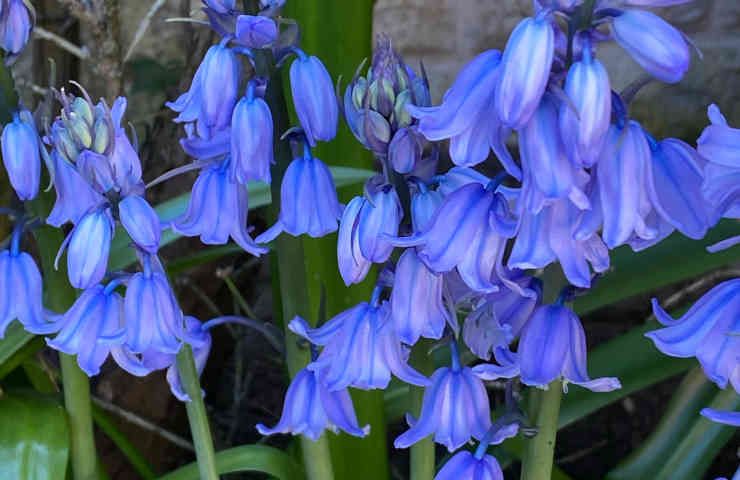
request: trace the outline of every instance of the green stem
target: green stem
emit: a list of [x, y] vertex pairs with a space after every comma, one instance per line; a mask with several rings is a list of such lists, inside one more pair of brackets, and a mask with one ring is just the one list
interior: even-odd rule
[[97, 462], [92, 423], [89, 379], [83, 371], [78, 367], [75, 357], [60, 352], [60, 358], [65, 407], [67, 412], [70, 431], [71, 447], [71, 456], [73, 476], [74, 480], [94, 480], [98, 478], [97, 469]]
[[[410, 480], [429, 480], [435, 477], [435, 445], [432, 437], [430, 436], [418, 442], [411, 447], [410, 470]], [[434, 367], [433, 357], [428, 354], [430, 343], [426, 340], [422, 340], [413, 348], [411, 356], [411, 365], [421, 373], [428, 375], [433, 371]], [[420, 414], [424, 392], [424, 388], [412, 386], [409, 391], [409, 396], [411, 404], [411, 410], [417, 418]]]
[[177, 356], [177, 368], [185, 391], [191, 400], [185, 404], [196, 453], [197, 461], [201, 480], [218, 480], [213, 443], [200, 385], [191, 346], [185, 343]]
[[554, 458], [554, 452], [558, 423], [558, 417], [562, 395], [561, 391], [562, 385], [559, 380], [553, 382], [548, 386], [548, 390], [530, 390], [530, 416], [538, 430], [537, 436], [527, 442], [524, 458], [522, 463], [521, 480], [551, 480]]

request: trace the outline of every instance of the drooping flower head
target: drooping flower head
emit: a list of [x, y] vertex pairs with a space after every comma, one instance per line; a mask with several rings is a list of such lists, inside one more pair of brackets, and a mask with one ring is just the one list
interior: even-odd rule
[[39, 138], [32, 115], [28, 110], [13, 113], [13, 121], [5, 126], [2, 133], [2, 157], [10, 182], [20, 199], [24, 201], [35, 198], [39, 189], [41, 163]]
[[11, 59], [19, 54], [24, 48], [28, 41], [36, 19], [35, 11], [28, 1], [21, 0], [3, 0], [0, 5], [0, 46]]
[[303, 51], [296, 49], [297, 57], [293, 62], [290, 68], [290, 78], [291, 88], [295, 110], [308, 142], [311, 147], [315, 146], [317, 141], [331, 141], [336, 135], [338, 116], [338, 108], [332, 79], [323, 63], [317, 57], [306, 55]]
[[254, 81], [250, 81], [248, 85], [246, 95], [239, 101], [234, 109], [231, 122], [231, 156], [230, 169], [232, 177], [240, 183], [244, 184], [252, 180], [270, 183], [270, 169], [273, 162], [273, 120], [269, 107], [266, 102], [255, 93], [256, 86]]
[[484, 455], [481, 459], [464, 449], [457, 453], [449, 460], [445, 464], [436, 475], [434, 480], [455, 480], [464, 479], [487, 480], [504, 480], [503, 472], [496, 458], [490, 455]]

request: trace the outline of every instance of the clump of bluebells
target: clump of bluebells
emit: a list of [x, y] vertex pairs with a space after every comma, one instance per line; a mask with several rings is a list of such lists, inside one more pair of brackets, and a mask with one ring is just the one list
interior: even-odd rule
[[[21, 108], [2, 132], [3, 160], [16, 196], [15, 225], [8, 247], [0, 253], [0, 335], [15, 318], [30, 332], [47, 336], [50, 347], [76, 356], [81, 369], [94, 376], [108, 356], [136, 376], [165, 368], [174, 395], [187, 402], [174, 359], [184, 344], [192, 346], [198, 371], [204, 368], [211, 345], [210, 328], [231, 320], [222, 317], [205, 323], [182, 313], [158, 255], [164, 228], [214, 245], [232, 240], [252, 255], [261, 255], [278, 235], [321, 237], [336, 231], [339, 273], [348, 286], [363, 281], [376, 264], [380, 273], [371, 297], [315, 328], [297, 316], [288, 328], [311, 345], [312, 361], [292, 379], [281, 418], [274, 427], [257, 426], [262, 434], [293, 433], [317, 440], [327, 428], [362, 438], [370, 429], [359, 424], [348, 389], [385, 389], [393, 378], [425, 389], [419, 418], [407, 415], [408, 429], [394, 440], [396, 448], [407, 448], [430, 436], [453, 454], [435, 478], [503, 479], [502, 469], [487, 448], [516, 435], [535, 433], [517, 404], [517, 384], [544, 389], [572, 384], [601, 393], [621, 388], [617, 377], [590, 378], [584, 329], [570, 303], [610, 268], [610, 251], [624, 244], [637, 251], [649, 248], [676, 231], [698, 240], [723, 217], [740, 219], [740, 130], [729, 126], [716, 105], [709, 106], [710, 123], [694, 147], [676, 138], [655, 139], [628, 111], [634, 92], [615, 92], [597, 51], [604, 42], [616, 42], [655, 80], [678, 83], [689, 68], [690, 48], [682, 33], [643, 7], [675, 5], [681, 0], [536, 1], [533, 15], [517, 24], [504, 49], [483, 51], [463, 68], [439, 105], [433, 106], [424, 69], [415, 70], [381, 37], [367, 71], [362, 64], [338, 100], [331, 76], [320, 60], [298, 48], [292, 25], [278, 16], [282, 2], [261, 2], [257, 16], [241, 12], [234, 1], [206, 0], [204, 10], [220, 41], [209, 48], [187, 91], [168, 104], [186, 133], [179, 143], [193, 161], [149, 185], [184, 171], [198, 170], [187, 211], [175, 218], [162, 219], [148, 201], [138, 152], [122, 125], [127, 100], [93, 102], [86, 93], [56, 92], [62, 109], [43, 134], [31, 112]], [[711, 381], [740, 392], [740, 278], [717, 285], [676, 321], [653, 300], [654, 314], [665, 327], [646, 334], [667, 355], [697, 358]], [[334, 139], [340, 113], [360, 143], [374, 154], [381, 169], [365, 183], [364, 194], [340, 205], [330, 169], [312, 153], [316, 144]], [[32, 257], [22, 250], [24, 234], [40, 221], [68, 232], [56, 260], [65, 259], [70, 284], [81, 294], [67, 312], [52, 312], [42, 306], [42, 277]], [[252, 182], [271, 182], [275, 139], [283, 135], [290, 141], [293, 157], [280, 184], [280, 213], [276, 223], [253, 239], [247, 222], [249, 189]], [[287, 132], [276, 132], [267, 95], [274, 70], [288, 64], [291, 90], [299, 125]], [[18, 53], [27, 40], [33, 14], [23, 1], [0, 1], [0, 38], [9, 57]], [[21, 206], [38, 196], [44, 162], [57, 197], [47, 218], [31, 218]], [[446, 347], [448, 361], [427, 378], [408, 361], [411, 348]], [[139, 261], [134, 271], [112, 269], [108, 258], [114, 237], [126, 236]], [[557, 262], [567, 282], [551, 302], [544, 295], [559, 286], [543, 284], [541, 270]], [[507, 405], [494, 419], [486, 382], [505, 381]], [[738, 426], [738, 413], [705, 409], [702, 414], [713, 420]], [[440, 173], [439, 152], [446, 146], [454, 166]], [[490, 177], [473, 168], [484, 163], [498, 173]], [[740, 241], [736, 236], [710, 248], [728, 248]], [[462, 447], [477, 441], [473, 453]]]

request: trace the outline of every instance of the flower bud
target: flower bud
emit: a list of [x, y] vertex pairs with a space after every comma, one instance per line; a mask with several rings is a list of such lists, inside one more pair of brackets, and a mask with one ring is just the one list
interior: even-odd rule
[[357, 233], [359, 237], [359, 246], [364, 258], [376, 263], [386, 262], [391, 254], [394, 247], [385, 236], [393, 237], [398, 234], [399, 223], [402, 217], [402, 211], [399, 198], [394, 188], [390, 186], [384, 186], [374, 193], [363, 206], [359, 216]]
[[396, 132], [388, 148], [388, 155], [393, 169], [399, 173], [404, 174], [411, 172], [414, 168], [417, 162], [421, 159], [422, 153], [422, 144], [418, 134], [412, 128], [402, 128]]
[[331, 77], [322, 62], [316, 56], [308, 56], [302, 52], [299, 56], [291, 65], [290, 72], [291, 89], [296, 112], [310, 145], [315, 146], [317, 140], [324, 141], [331, 141], [336, 135], [338, 116], [338, 106]]
[[79, 222], [71, 232], [67, 254], [68, 276], [73, 288], [86, 289], [100, 282], [105, 275], [107, 267], [111, 240], [114, 232], [114, 223], [109, 208], [102, 208], [86, 214]]
[[109, 146], [111, 139], [111, 134], [108, 122], [103, 118], [99, 118], [95, 121], [94, 130], [94, 138], [92, 146], [93, 151], [101, 154], [105, 153]]
[[261, 98], [255, 96], [251, 87], [247, 95], [238, 102], [232, 115], [231, 134], [231, 155], [230, 170], [233, 178], [237, 181], [244, 184], [252, 180], [270, 183], [270, 169], [273, 162], [273, 120], [268, 104]]
[[160, 219], [155, 211], [145, 199], [137, 195], [129, 195], [120, 202], [118, 206], [120, 219], [121, 223], [131, 238], [138, 247], [154, 255], [159, 248], [161, 233]]
[[391, 127], [387, 120], [380, 114], [373, 110], [366, 110], [360, 113], [360, 123], [363, 129], [363, 134], [366, 146], [372, 151], [383, 156], [387, 153], [388, 144], [391, 139]]
[[258, 49], [267, 47], [275, 42], [278, 37], [278, 29], [274, 20], [268, 17], [263, 16], [239, 15], [236, 21], [236, 41], [250, 48], [256, 48]]
[[70, 111], [69, 119], [75, 116], [81, 118], [85, 122], [88, 127], [92, 127], [94, 123], [94, 114], [91, 106], [88, 101], [81, 97], [75, 97], [73, 101], [71, 102], [70, 107], [71, 113]]
[[39, 188], [41, 163], [40, 159], [39, 140], [30, 112], [24, 111], [13, 114], [13, 121], [5, 126], [2, 133], [2, 157], [11, 184], [21, 200], [30, 200], [36, 197]]
[[11, 54], [17, 54], [21, 52], [27, 43], [33, 24], [33, 14], [24, 0], [9, 0], [3, 3], [6, 10], [2, 12], [0, 19], [0, 38], [2, 48], [7, 52]]
[[92, 134], [89, 127], [84, 119], [84, 118], [78, 115], [73, 112], [70, 116], [68, 121], [66, 122], [67, 126], [76, 142], [84, 148], [90, 148], [92, 145]]

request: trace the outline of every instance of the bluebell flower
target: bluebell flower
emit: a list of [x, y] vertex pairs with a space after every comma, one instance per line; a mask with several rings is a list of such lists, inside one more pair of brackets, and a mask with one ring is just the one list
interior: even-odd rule
[[97, 191], [103, 194], [115, 189], [116, 185], [112, 166], [107, 157], [94, 151], [85, 149], [81, 151], [77, 158], [76, 162], [77, 170], [86, 181]]
[[255, 83], [250, 82], [246, 94], [237, 104], [233, 113], [231, 125], [231, 158], [230, 169], [234, 179], [239, 182], [245, 184], [249, 181], [254, 180], [270, 183], [270, 169], [273, 162], [273, 121], [269, 107], [263, 99], [254, 95]]
[[118, 204], [120, 221], [126, 231], [137, 246], [141, 249], [151, 254], [155, 254], [159, 249], [161, 234], [161, 227], [160, 220], [156, 212], [146, 200], [140, 196], [136, 195], [129, 195]]
[[598, 160], [610, 122], [612, 109], [611, 104], [611, 88], [607, 71], [599, 60], [593, 57], [591, 42], [587, 38], [582, 47], [582, 58], [570, 67], [565, 83], [565, 91], [570, 101], [561, 105], [559, 121], [563, 142], [569, 157], [575, 164], [590, 167]]
[[39, 189], [41, 163], [39, 139], [32, 116], [27, 110], [13, 113], [13, 121], [5, 125], [2, 134], [2, 157], [11, 184], [20, 199], [24, 201], [35, 198]]
[[704, 181], [702, 185], [702, 191], [713, 212], [712, 224], [719, 217], [740, 218], [740, 129], [730, 127], [717, 106], [713, 104], [708, 107], [708, 114], [711, 124], [705, 128], [697, 141], [697, 149], [699, 153], [707, 162], [704, 168]]
[[52, 164], [54, 168], [52, 173], [56, 196], [56, 201], [52, 210], [46, 220], [48, 224], [57, 227], [67, 222], [78, 223], [81, 217], [96, 206], [101, 204], [105, 201], [101, 194], [94, 190], [76, 169], [74, 165], [68, 162], [56, 149], [51, 152]]
[[[490, 112], [491, 104], [498, 75], [498, 66], [502, 56], [498, 50], [489, 50], [478, 55], [461, 70], [452, 86], [446, 93], [440, 106], [428, 107], [421, 105], [408, 105], [407, 109], [411, 115], [419, 120], [418, 129], [426, 138], [433, 141], [451, 138], [455, 143], [450, 150], [452, 161], [461, 166], [472, 166], [486, 159], [489, 149], [489, 137], [491, 133]], [[456, 144], [465, 143], [475, 143], [475, 155], [467, 155], [467, 149]]]
[[415, 166], [421, 159], [423, 151], [423, 147], [420, 137], [412, 127], [405, 127], [398, 130], [394, 135], [388, 147], [388, 156], [391, 164], [394, 170], [399, 173], [404, 174], [411, 172]]
[[726, 119], [716, 104], [711, 104], [708, 108], [707, 114], [711, 123], [703, 130], [701, 135], [697, 141], [697, 150], [707, 161], [734, 168], [740, 168], [740, 129], [729, 126]]
[[414, 232], [420, 232], [427, 227], [434, 216], [437, 210], [441, 205], [443, 201], [443, 197], [440, 192], [426, 188], [426, 186], [417, 186], [417, 191], [412, 195], [411, 202], [411, 209], [412, 225]]
[[346, 206], [342, 215], [339, 226], [337, 245], [337, 255], [339, 271], [342, 278], [347, 286], [352, 284], [361, 282], [366, 276], [373, 263], [365, 258], [362, 254], [359, 243], [359, 237], [357, 233], [357, 224], [362, 207], [368, 201], [363, 197], [354, 197]]
[[445, 464], [436, 475], [434, 480], [457, 480], [464, 479], [487, 480], [504, 480], [504, 476], [498, 461], [492, 455], [485, 455], [481, 458], [464, 449], [452, 456]]
[[500, 81], [496, 89], [495, 106], [499, 117], [504, 124], [515, 129], [523, 127], [530, 119], [538, 105], [548, 83], [554, 52], [554, 29], [548, 14], [542, 14], [535, 18], [526, 18], [520, 22], [511, 34], [506, 45], [501, 62]]
[[23, 0], [8, 0], [2, 3], [2, 10], [0, 13], [0, 39], [2, 43], [0, 45], [8, 54], [15, 55], [20, 53], [24, 48], [27, 43], [35, 21], [35, 12], [31, 9], [29, 4]]
[[235, 10], [236, 6], [236, 0], [204, 0], [205, 4], [212, 9], [218, 13], [222, 14], [226, 14], [231, 12]]
[[563, 379], [565, 389], [569, 382], [597, 392], [606, 392], [621, 388], [619, 380], [612, 377], [591, 379], [587, 373], [586, 348], [586, 340], [584, 330], [578, 317], [572, 310], [561, 304], [539, 306], [524, 328], [519, 343], [518, 352], [521, 380], [526, 385], [545, 388], [554, 380]]
[[142, 170], [139, 156], [125, 132], [125, 129], [121, 125], [124, 113], [127, 107], [127, 101], [125, 97], [118, 97], [114, 102], [110, 114], [112, 124], [114, 131], [114, 136], [113, 147], [108, 157], [112, 170], [113, 178], [116, 186], [123, 196], [135, 193], [140, 195], [143, 194], [144, 186], [142, 180]]
[[89, 376], [97, 375], [110, 352], [111, 345], [115, 343], [122, 343], [125, 337], [125, 331], [123, 327], [123, 298], [114, 290], [121, 282], [113, 281], [107, 286], [95, 285], [84, 291], [67, 312], [62, 315], [59, 321], [59, 334], [53, 339], [47, 339], [48, 345], [57, 350], [70, 355], [77, 355], [77, 362], [81, 369]]
[[615, 40], [643, 69], [656, 78], [667, 83], [675, 83], [681, 80], [689, 67], [690, 61], [690, 54], [689, 47], [681, 32], [652, 12], [641, 10], [623, 10], [613, 19], [612, 30]]
[[379, 263], [385, 262], [390, 256], [394, 248], [388, 237], [398, 235], [398, 229], [403, 213], [396, 190], [390, 185], [383, 185], [378, 188], [364, 203], [359, 214], [357, 232], [359, 247], [363, 257], [372, 262]]
[[248, 228], [246, 224], [248, 212], [248, 194], [245, 186], [230, 181], [228, 159], [221, 162], [205, 167], [201, 172], [193, 187], [189, 205], [184, 215], [173, 221], [172, 226], [174, 231], [186, 236], [200, 236], [202, 243], [218, 245], [227, 243], [230, 237], [244, 250], [256, 256], [266, 252], [265, 248], [258, 246], [250, 236]]
[[394, 444], [395, 448], [407, 448], [434, 433], [434, 441], [445, 446], [451, 452], [468, 442], [472, 437], [480, 440], [491, 426], [489, 399], [483, 382], [475, 376], [470, 368], [456, 365], [452, 367], [442, 367], [431, 376], [431, 385], [425, 389], [419, 420], [408, 419], [411, 428], [395, 439]]
[[22, 323], [26, 330], [32, 333], [45, 334], [55, 330], [54, 326], [46, 321], [42, 304], [43, 293], [42, 288], [42, 278], [38, 268], [32, 257], [28, 253], [19, 251], [18, 244], [14, 243], [10, 250], [0, 251], [0, 338], [2, 338], [8, 325], [15, 319]]
[[211, 46], [195, 74], [189, 91], [183, 94], [175, 101], [165, 104], [170, 108], [180, 114], [175, 118], [175, 122], [196, 122], [199, 133], [202, 137], [209, 138], [214, 132], [224, 128], [230, 124], [239, 86], [240, 64], [235, 52], [227, 46], [223, 43]]
[[337, 315], [319, 328], [311, 329], [303, 319], [296, 317], [289, 325], [290, 329], [313, 343], [324, 347], [319, 357], [307, 367], [317, 372], [321, 380], [330, 391], [341, 390], [350, 386], [362, 389], [382, 389], [386, 388], [393, 374], [407, 383], [422, 386], [428, 384], [428, 379], [406, 364], [409, 352], [402, 346], [390, 317], [390, 309], [387, 302], [377, 302], [377, 288], [371, 303], [364, 302]]
[[740, 392], [740, 360], [737, 355], [740, 350], [740, 338], [737, 334], [740, 330], [740, 277], [721, 283], [713, 288], [700, 299], [679, 319], [675, 320], [660, 307], [656, 299], [652, 300], [654, 316], [665, 328], [649, 332], [645, 335], [652, 340], [660, 351], [667, 355], [684, 358], [695, 356], [702, 366], [707, 377], [721, 388], [726, 388], [729, 382], [736, 391]]
[[297, 116], [311, 146], [315, 146], [316, 141], [331, 141], [336, 135], [338, 116], [338, 105], [331, 77], [322, 62], [316, 56], [309, 56], [298, 50], [298, 56], [290, 68], [290, 80], [293, 99]]
[[209, 137], [201, 137], [193, 125], [194, 124], [186, 124], [184, 129], [187, 136], [180, 139], [180, 144], [185, 153], [199, 160], [215, 160], [227, 156], [231, 151], [231, 128], [229, 127], [215, 132]]
[[294, 435], [303, 435], [315, 441], [319, 439], [325, 429], [329, 429], [336, 433], [340, 430], [357, 437], [365, 437], [369, 432], [369, 426], [359, 427], [350, 395], [346, 389], [331, 391], [320, 381], [318, 372], [307, 369], [303, 369], [297, 373], [287, 391], [284, 403], [282, 415], [277, 425], [272, 428], [268, 428], [262, 424], [257, 424], [257, 430], [263, 435], [272, 435], [278, 433], [290, 433]]
[[278, 28], [275, 20], [265, 16], [239, 15], [236, 20], [235, 35], [235, 40], [249, 48], [254, 48], [258, 49], [265, 48], [273, 44], [278, 39]]
[[714, 422], [719, 423], [725, 424], [734, 427], [740, 427], [740, 412], [733, 412], [723, 411], [707, 408], [701, 410], [700, 414], [706, 418]]
[[128, 282], [124, 303], [124, 310], [126, 329], [126, 346], [134, 353], [144, 353], [152, 349], [161, 353], [175, 354], [180, 350], [184, 327], [182, 313], [164, 272], [151, 266], [155, 261], [145, 254], [144, 271], [135, 273]]
[[411, 345], [415, 344], [420, 337], [440, 339], [451, 314], [443, 302], [443, 276], [430, 271], [418, 257], [414, 248], [409, 248], [401, 255], [396, 266], [392, 291], [390, 300], [391, 318], [397, 331], [399, 339], [406, 344]]
[[72, 286], [79, 289], [87, 289], [100, 282], [104, 278], [107, 269], [110, 245], [115, 229], [115, 224], [109, 207], [101, 207], [85, 214], [71, 232], [68, 238], [67, 258], [68, 276]]
[[338, 229], [338, 220], [342, 214], [331, 172], [321, 160], [314, 158], [309, 147], [305, 145], [303, 156], [294, 158], [285, 172], [281, 186], [281, 198], [279, 218], [275, 224], [256, 238], [257, 243], [265, 243], [271, 241], [283, 232], [296, 236], [307, 234], [314, 238], [319, 238]]
[[[200, 377], [204, 369], [211, 349], [212, 341], [211, 335], [208, 331], [203, 329], [203, 324], [194, 317], [184, 316], [185, 328], [183, 340], [191, 346], [197, 373]], [[173, 356], [172, 361], [166, 372], [166, 379], [174, 396], [181, 401], [186, 402], [192, 401], [183, 386], [177, 366], [176, 357]], [[201, 395], [205, 395], [203, 391]]]
[[470, 183], [477, 183], [485, 187], [491, 182], [491, 178], [469, 167], [453, 167], [444, 174], [436, 178], [438, 185], [437, 191], [445, 197], [449, 195], [464, 186]]

